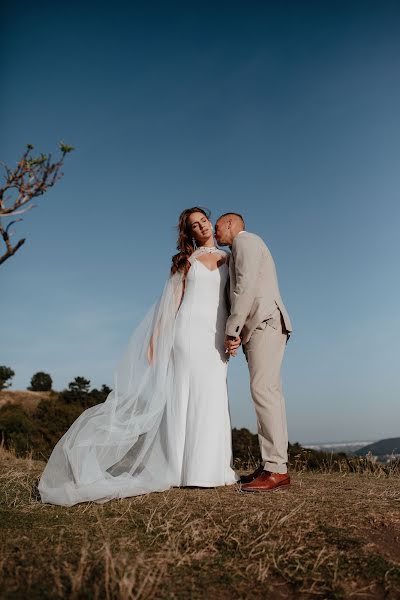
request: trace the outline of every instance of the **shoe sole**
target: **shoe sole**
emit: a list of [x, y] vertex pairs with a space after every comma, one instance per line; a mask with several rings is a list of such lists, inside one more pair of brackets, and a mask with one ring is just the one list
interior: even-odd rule
[[269, 492], [273, 492], [280, 489], [286, 489], [291, 485], [290, 481], [289, 483], [283, 483], [270, 489], [260, 488], [256, 488], [246, 489], [242, 487], [241, 490], [243, 492], [265, 493]]

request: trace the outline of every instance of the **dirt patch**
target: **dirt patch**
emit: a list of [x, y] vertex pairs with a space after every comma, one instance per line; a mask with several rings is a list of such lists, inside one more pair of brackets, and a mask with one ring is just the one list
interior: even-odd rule
[[392, 522], [391, 522], [359, 531], [359, 536], [370, 549], [393, 561], [400, 561], [400, 523]]

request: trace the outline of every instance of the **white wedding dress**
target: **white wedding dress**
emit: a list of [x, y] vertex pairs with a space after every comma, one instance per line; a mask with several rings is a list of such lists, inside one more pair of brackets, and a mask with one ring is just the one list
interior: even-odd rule
[[225, 326], [227, 318], [227, 309], [224, 300], [224, 291], [228, 274], [228, 268], [226, 262], [211, 270], [201, 261], [194, 258], [186, 280], [185, 294], [176, 321], [175, 338], [173, 348], [176, 382], [174, 405], [178, 427], [177, 444], [178, 460], [181, 467], [181, 485], [190, 486], [216, 486], [232, 483], [236, 480], [232, 467], [231, 430], [227, 390], [227, 356], [224, 348]]
[[[220, 265], [212, 270], [197, 258], [207, 250], [199, 249], [190, 257], [191, 267], [186, 278], [184, 295], [181, 303], [183, 281], [181, 273], [170, 277], [159, 302], [152, 308], [132, 336], [127, 350], [116, 371], [114, 389], [104, 403], [85, 410], [55, 446], [38, 485], [42, 501], [67, 506], [86, 501], [104, 502], [109, 500], [165, 490], [173, 486], [194, 486], [211, 487], [232, 484], [239, 479], [232, 466], [231, 428], [227, 392], [227, 356], [224, 350], [224, 335], [227, 316], [224, 293], [228, 275], [228, 265], [221, 260]], [[154, 339], [154, 357], [149, 365], [147, 348]], [[223, 259], [226, 253], [213, 249], [219, 253]]]

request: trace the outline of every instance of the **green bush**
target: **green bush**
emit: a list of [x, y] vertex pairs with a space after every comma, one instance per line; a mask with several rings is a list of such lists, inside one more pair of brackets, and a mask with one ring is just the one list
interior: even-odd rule
[[34, 441], [35, 427], [31, 419], [20, 405], [8, 403], [0, 407], [0, 437], [8, 449], [14, 449], [17, 455], [23, 455], [34, 446]]
[[100, 390], [94, 389], [90, 392], [82, 391], [79, 392], [76, 387], [70, 385], [70, 389], [61, 391], [55, 399], [43, 399], [39, 404], [33, 416], [33, 420], [35, 425], [35, 439], [34, 454], [47, 459], [53, 448], [58, 441], [83, 411], [89, 408], [105, 401], [110, 390], [105, 385]]
[[7, 388], [11, 386], [11, 382], [7, 383], [13, 376], [14, 378], [15, 373], [12, 369], [6, 366], [2, 365], [1, 367], [0, 365], [0, 390], [2, 390]]
[[42, 399], [33, 415], [33, 420], [35, 429], [34, 444], [34, 455], [38, 457], [47, 459], [57, 442], [84, 410], [81, 404], [75, 403], [73, 404], [64, 402], [59, 398], [55, 400]]
[[50, 375], [44, 372], [36, 372], [31, 379], [31, 385], [28, 389], [32, 391], [51, 391], [52, 387], [52, 379]]
[[233, 428], [232, 433], [232, 444], [233, 456], [236, 464], [240, 465], [244, 464], [245, 465], [253, 463], [258, 464], [261, 460], [258, 438], [256, 434], [251, 433], [248, 429], [244, 428], [239, 429]]
[[68, 387], [71, 392], [78, 393], [78, 394], [89, 393], [90, 384], [90, 380], [87, 380], [86, 378], [79, 376], [77, 376], [73, 381], [69, 383]]

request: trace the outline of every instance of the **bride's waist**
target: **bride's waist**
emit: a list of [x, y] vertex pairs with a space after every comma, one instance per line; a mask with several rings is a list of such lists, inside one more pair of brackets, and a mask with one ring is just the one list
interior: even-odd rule
[[227, 311], [224, 309], [209, 309], [209, 308], [196, 305], [197, 306], [191, 306], [182, 304], [179, 310], [177, 315], [177, 319], [194, 320], [198, 321], [211, 322], [215, 322], [219, 320], [227, 319]]

